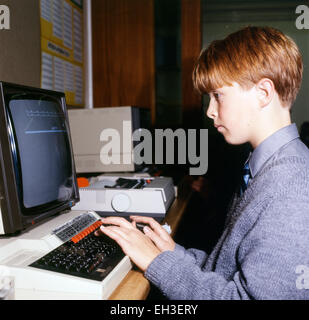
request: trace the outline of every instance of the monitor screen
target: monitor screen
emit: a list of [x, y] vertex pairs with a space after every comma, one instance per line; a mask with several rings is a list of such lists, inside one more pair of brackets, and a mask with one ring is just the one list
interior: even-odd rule
[[42, 100], [26, 99], [24, 97], [17, 99], [14, 97], [9, 103], [9, 111], [11, 116], [13, 128], [16, 136], [17, 148], [20, 160], [21, 182], [21, 190], [23, 206], [27, 209], [46, 204], [55, 201], [64, 201], [70, 199], [73, 193], [72, 186], [72, 171], [70, 155], [70, 151], [65, 123], [65, 118], [60, 105], [55, 101], [48, 101], [46, 98]]
[[[15, 187], [18, 200], [18, 209], [21, 220], [25, 223], [31, 216], [31, 224], [37, 218], [60, 211], [65, 207], [73, 205], [72, 201], [78, 201], [78, 195], [68, 122], [65, 107], [64, 95], [60, 93], [44, 90], [4, 84], [2, 88], [4, 107], [3, 111], [6, 119], [7, 132], [0, 134], [1, 144], [5, 147], [5, 140], [7, 134], [11, 156], [5, 160], [11, 159], [5, 169], [7, 173], [11, 170], [14, 177], [14, 186], [10, 186], [7, 178], [4, 188], [9, 193], [10, 188]], [[13, 194], [8, 194], [8, 198], [10, 202]], [[14, 215], [14, 212], [8, 212], [9, 215]]]

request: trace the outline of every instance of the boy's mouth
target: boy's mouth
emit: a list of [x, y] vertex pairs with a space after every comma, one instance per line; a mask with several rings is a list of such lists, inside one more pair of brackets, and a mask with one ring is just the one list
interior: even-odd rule
[[222, 125], [214, 124], [215, 128], [219, 131], [217, 132], [221, 132], [224, 128]]

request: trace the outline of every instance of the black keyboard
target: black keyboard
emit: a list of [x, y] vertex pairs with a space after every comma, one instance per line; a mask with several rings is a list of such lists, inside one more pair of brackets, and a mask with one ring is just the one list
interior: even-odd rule
[[30, 265], [32, 267], [71, 275], [99, 281], [103, 280], [125, 256], [122, 250], [116, 242], [104, 235], [98, 237], [93, 234], [100, 226], [103, 223], [99, 220], [75, 236], [70, 240], [66, 242]]

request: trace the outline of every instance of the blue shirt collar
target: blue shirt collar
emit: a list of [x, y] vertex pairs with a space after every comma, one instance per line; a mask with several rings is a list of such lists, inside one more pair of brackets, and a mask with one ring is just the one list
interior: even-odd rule
[[287, 126], [280, 129], [267, 138], [255, 148], [253, 152], [251, 152], [246, 162], [249, 161], [249, 167], [252, 178], [257, 174], [267, 160], [277, 151], [283, 146], [293, 140], [299, 137], [297, 127], [295, 123]]

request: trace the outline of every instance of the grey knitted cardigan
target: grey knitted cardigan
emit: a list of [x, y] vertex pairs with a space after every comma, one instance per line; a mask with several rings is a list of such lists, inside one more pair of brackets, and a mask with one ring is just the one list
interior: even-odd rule
[[196, 249], [186, 249], [176, 243], [175, 251], [165, 251], [152, 261], [145, 273], [145, 277], [158, 287], [169, 299], [222, 299], [226, 300], [247, 299], [309, 299], [309, 149], [300, 141], [295, 124], [279, 130], [267, 140], [268, 145], [259, 156], [259, 168], [250, 181], [247, 189], [241, 197], [235, 194], [228, 213], [225, 228], [216, 246], [209, 256], [204, 252]]

